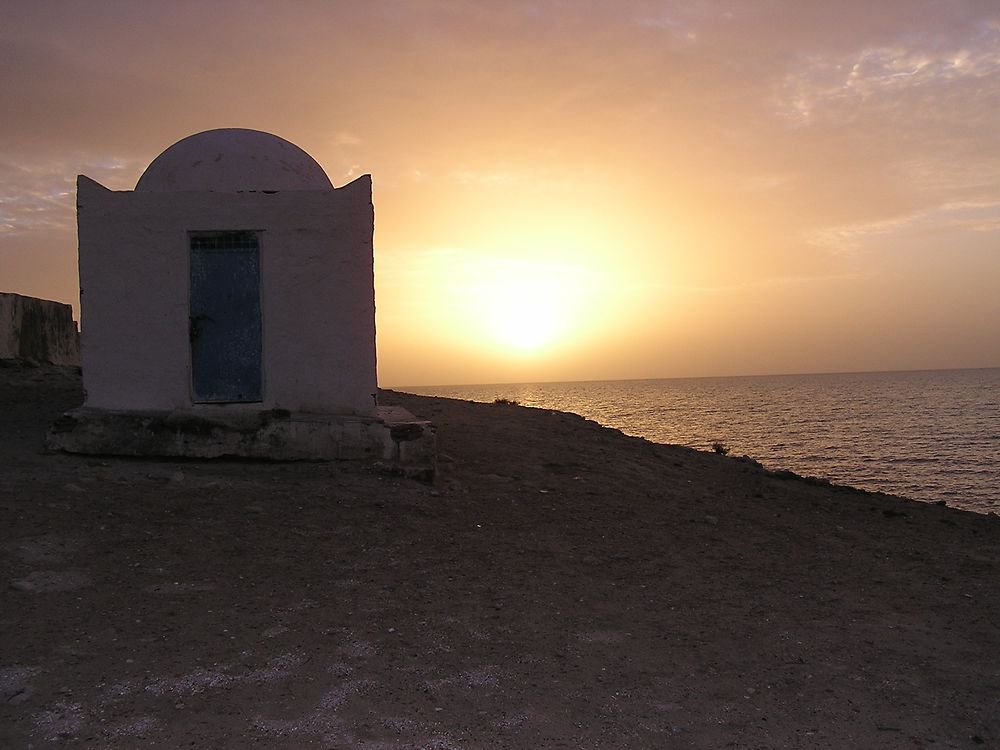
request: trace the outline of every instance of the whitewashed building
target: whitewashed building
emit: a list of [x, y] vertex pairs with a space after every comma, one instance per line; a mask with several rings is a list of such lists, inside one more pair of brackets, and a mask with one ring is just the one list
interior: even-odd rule
[[186, 137], [164, 151], [147, 167], [133, 191], [115, 192], [82, 175], [78, 179], [78, 220], [81, 299], [81, 351], [86, 402], [51, 431], [53, 446], [79, 452], [208, 456], [226, 455], [289, 458], [381, 457], [399, 459], [404, 452], [425, 453], [434, 431], [428, 426], [405, 447], [387, 437], [395, 420], [408, 421], [407, 435], [415, 435], [412, 419], [377, 408], [373, 250], [374, 213], [369, 175], [336, 189], [319, 164], [302, 149], [274, 135], [247, 129], [218, 129]]

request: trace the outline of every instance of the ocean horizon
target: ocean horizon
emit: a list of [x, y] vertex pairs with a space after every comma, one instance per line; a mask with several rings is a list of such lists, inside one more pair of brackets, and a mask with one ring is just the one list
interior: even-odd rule
[[710, 450], [719, 443], [733, 456], [748, 455], [774, 471], [783, 469], [837, 483], [929, 502], [945, 501], [951, 506], [983, 513], [1000, 511], [1000, 367], [945, 370], [923, 370], [785, 375], [753, 375], [683, 378], [481, 384], [395, 387], [413, 393], [485, 402], [506, 399], [528, 406], [576, 413], [610, 427], [657, 442]]

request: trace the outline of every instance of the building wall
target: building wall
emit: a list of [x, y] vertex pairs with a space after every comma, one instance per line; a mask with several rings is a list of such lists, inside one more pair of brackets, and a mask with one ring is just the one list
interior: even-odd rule
[[76, 324], [72, 317], [71, 305], [10, 293], [0, 293], [0, 359], [26, 359], [38, 362], [72, 366], [80, 364], [79, 338]]
[[[373, 252], [374, 216], [369, 175], [338, 189], [271, 192], [113, 192], [81, 175], [78, 184], [83, 378], [89, 407], [123, 410], [224, 409], [236, 410], [284, 408], [293, 411], [373, 415], [376, 384]], [[189, 231], [260, 230], [263, 384], [263, 404], [193, 405], [189, 332]]]

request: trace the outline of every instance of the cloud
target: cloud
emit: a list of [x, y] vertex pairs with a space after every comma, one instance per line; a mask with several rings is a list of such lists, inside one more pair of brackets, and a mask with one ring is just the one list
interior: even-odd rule
[[941, 89], [964, 83], [978, 83], [983, 79], [1000, 78], [1000, 26], [983, 22], [966, 38], [940, 44], [926, 38], [911, 43], [901, 42], [893, 45], [869, 47], [840, 56], [812, 55], [800, 59], [783, 79], [778, 96], [778, 111], [797, 125], [808, 125], [820, 118], [842, 116], [845, 111], [877, 99], [894, 98], [924, 94], [929, 89]]
[[815, 275], [769, 275], [738, 282], [721, 284], [694, 284], [649, 282], [632, 285], [634, 290], [653, 290], [695, 292], [712, 294], [745, 290], [764, 290], [791, 287], [827, 285], [832, 282], [854, 281], [862, 276], [858, 271]]
[[856, 252], [871, 246], [875, 242], [894, 244], [907, 238], [924, 237], [931, 233], [942, 235], [952, 235], [956, 240], [965, 232], [987, 233], [1000, 231], [1000, 201], [990, 202], [964, 202], [960, 201], [941, 205], [909, 214], [873, 221], [826, 228], [813, 232], [811, 240], [816, 244], [833, 249], [838, 252]]
[[76, 174], [84, 174], [113, 189], [132, 189], [138, 163], [114, 158], [105, 158], [99, 160], [75, 159], [0, 161], [0, 236], [31, 233], [46, 230], [72, 231], [75, 227]]
[[654, 16], [643, 16], [636, 20], [637, 26], [667, 31], [675, 38], [692, 43], [697, 41], [698, 35], [694, 29], [674, 16], [666, 13], [661, 13]]
[[334, 134], [331, 139], [334, 145], [339, 146], [355, 146], [363, 144], [364, 140], [359, 136], [349, 132], [341, 131]]
[[511, 186], [517, 183], [517, 178], [509, 171], [480, 172], [464, 169], [460, 169], [451, 173], [450, 179], [461, 185], [475, 185], [489, 187], [500, 187]]

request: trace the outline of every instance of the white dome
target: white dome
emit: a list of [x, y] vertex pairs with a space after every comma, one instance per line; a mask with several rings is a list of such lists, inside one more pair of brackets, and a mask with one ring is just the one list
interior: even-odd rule
[[275, 135], [250, 129], [227, 128], [206, 131], [184, 138], [162, 152], [147, 168], [136, 184], [136, 191], [157, 192], [198, 191], [233, 192], [244, 191], [329, 190], [334, 188], [321, 166], [301, 148]]

